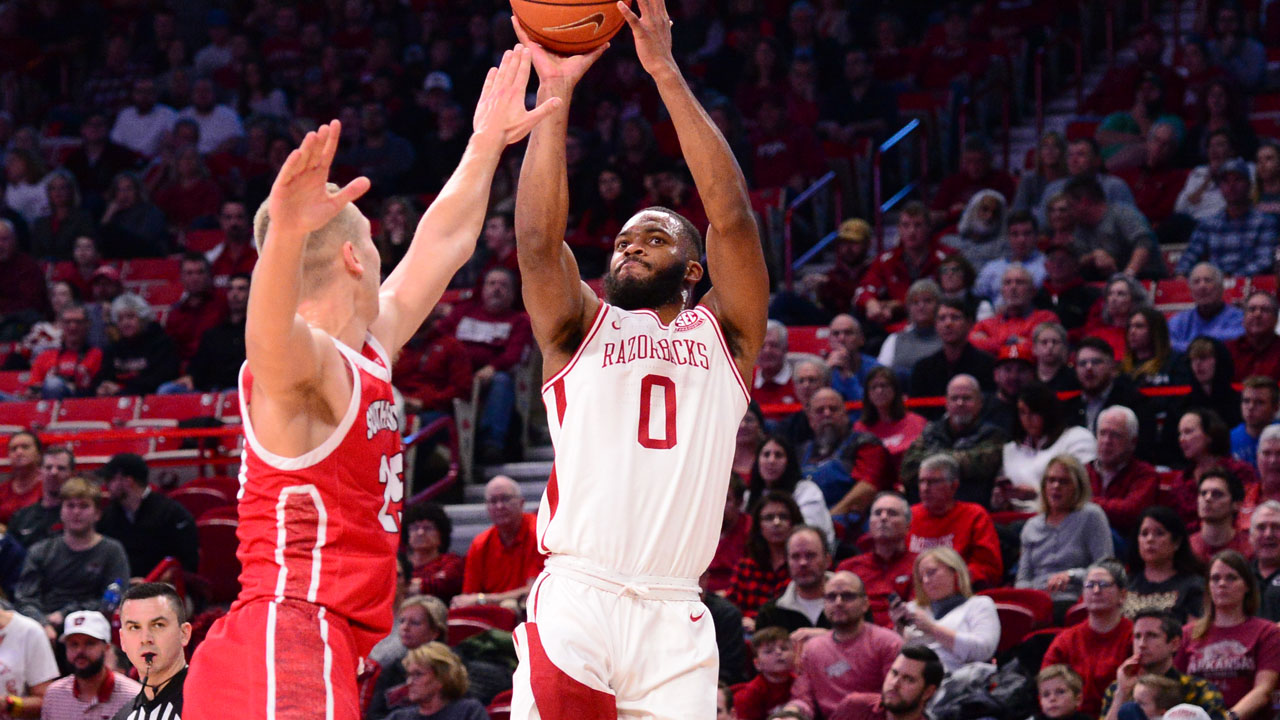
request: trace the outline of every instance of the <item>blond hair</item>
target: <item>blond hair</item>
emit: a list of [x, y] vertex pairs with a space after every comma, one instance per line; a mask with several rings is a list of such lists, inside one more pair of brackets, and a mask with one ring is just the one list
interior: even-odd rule
[[1083, 686], [1082, 677], [1070, 667], [1064, 664], [1054, 664], [1046, 667], [1040, 671], [1036, 678], [1037, 687], [1050, 680], [1059, 679], [1078, 697], [1082, 694]]
[[74, 476], [64, 482], [59, 491], [59, 498], [64, 501], [76, 499], [88, 500], [96, 504], [100, 502], [102, 495], [100, 488], [93, 482], [81, 476]]
[[956, 575], [957, 592], [966, 599], [973, 595], [970, 573], [963, 559], [954, 549], [946, 547], [936, 547], [925, 551], [916, 557], [913, 568], [913, 574], [915, 602], [918, 606], [928, 608], [935, 598], [929, 598], [925, 591], [921, 575], [921, 565], [924, 560], [931, 559], [952, 570]]
[[[353, 203], [348, 202], [340, 211], [321, 228], [310, 233], [304, 239], [305, 246], [302, 260], [304, 293], [324, 284], [328, 277], [329, 267], [345, 241], [354, 240], [358, 235], [363, 215]], [[255, 213], [253, 224], [255, 246], [260, 255], [263, 251], [271, 220], [268, 211], [268, 201], [264, 201]], [[340, 187], [333, 183], [326, 183], [326, 190], [331, 194], [338, 192]]]
[[449, 701], [461, 699], [468, 689], [468, 678], [466, 670], [461, 661], [443, 642], [433, 641], [410, 650], [401, 663], [406, 670], [429, 670], [434, 673], [441, 686], [440, 694]]
[[1039, 508], [1041, 513], [1048, 516], [1049, 510], [1046, 494], [1047, 478], [1049, 470], [1055, 466], [1060, 466], [1066, 469], [1072, 479], [1075, 489], [1075, 501], [1071, 511], [1077, 511], [1092, 500], [1091, 484], [1085, 467], [1073, 456], [1069, 454], [1060, 454], [1051, 459], [1047, 465], [1043, 474], [1039, 485], [1040, 495]]

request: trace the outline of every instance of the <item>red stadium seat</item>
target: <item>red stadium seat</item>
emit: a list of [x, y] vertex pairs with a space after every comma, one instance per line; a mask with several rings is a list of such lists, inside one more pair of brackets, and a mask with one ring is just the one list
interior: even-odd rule
[[138, 406], [138, 398], [131, 396], [119, 396], [117, 397], [87, 398], [69, 398], [61, 401], [55, 415], [55, 422], [80, 422], [95, 421], [105, 423], [109, 426], [121, 426], [136, 417]]
[[1261, 275], [1250, 278], [1250, 292], [1267, 292], [1274, 295], [1277, 291], [1277, 275]]
[[196, 521], [200, 552], [199, 570], [198, 575], [208, 583], [210, 595], [209, 600], [213, 603], [229, 603], [236, 599], [240, 589], [238, 579], [240, 572], [240, 564], [235, 554], [238, 544], [236, 533], [238, 522], [234, 517], [217, 517], [205, 516]]
[[511, 707], [512, 690], [505, 690], [494, 697], [487, 708], [487, 712], [490, 720], [509, 720]]
[[1035, 620], [1035, 629], [1051, 626], [1053, 619], [1053, 601], [1050, 595], [1042, 590], [1027, 588], [1000, 587], [981, 591], [977, 594], [991, 597], [997, 604], [1017, 605], [1025, 608], [1032, 612]]
[[1088, 614], [1087, 610], [1082, 601], [1068, 609], [1064, 617], [1064, 627], [1071, 627], [1083, 621], [1087, 618]]
[[217, 489], [206, 487], [192, 487], [184, 486], [172, 491], [169, 496], [189, 511], [196, 520], [203, 518], [209, 510], [230, 505], [234, 500], [234, 495], [229, 496]]
[[[150, 450], [151, 440], [145, 437], [87, 438], [73, 435], [55, 440], [68, 445], [73, 449], [78, 466], [91, 466], [105, 464], [112, 456], [122, 453], [132, 453], [145, 456]], [[100, 432], [104, 430], [115, 430], [110, 425], [102, 421], [55, 422], [46, 429], [51, 432], [69, 433], [84, 432]]]
[[121, 280], [128, 283], [138, 283], [159, 281], [170, 282], [177, 282], [180, 276], [180, 260], [168, 258], [137, 258], [125, 262], [121, 268]]
[[1224, 280], [1224, 301], [1229, 304], [1236, 304], [1243, 303], [1249, 291], [1249, 283], [1248, 278], [1242, 277], [1226, 277]]
[[1085, 138], [1092, 138], [1096, 133], [1099, 123], [1098, 121], [1084, 120], [1076, 120], [1068, 123], [1066, 130], [1066, 138], [1068, 141]]
[[137, 291], [151, 306], [169, 306], [178, 302], [183, 295], [183, 286], [177, 282], [152, 282], [141, 286]]
[[[19, 394], [23, 392], [29, 383], [30, 377], [30, 371], [0, 371], [0, 393]], [[0, 359], [3, 359], [3, 353], [0, 353]]]
[[829, 350], [829, 328], [825, 326], [795, 326], [787, 328], [788, 346], [788, 352], [808, 353], [821, 356], [825, 356]]
[[223, 393], [218, 399], [217, 404], [216, 417], [230, 424], [240, 424], [241, 412], [239, 402], [238, 391], [232, 390]]
[[221, 493], [233, 503], [239, 491], [239, 481], [235, 478], [222, 475], [214, 475], [207, 477], [199, 477], [192, 480], [175, 489], [198, 488], [209, 488]]
[[1193, 302], [1189, 285], [1185, 278], [1170, 278], [1157, 281], [1153, 300], [1155, 305], [1184, 304]]
[[212, 393], [191, 393], [174, 395], [149, 395], [142, 398], [139, 408], [137, 419], [163, 419], [182, 420], [197, 417], [217, 417], [217, 396]]
[[43, 428], [53, 421], [57, 403], [51, 400], [40, 400], [36, 401], [0, 403], [0, 425], [22, 427]]
[[1001, 627], [1001, 634], [997, 650], [998, 655], [1021, 643], [1027, 635], [1036, 629], [1036, 619], [1032, 611], [1020, 605], [1001, 603], [997, 602], [996, 607]]
[[471, 606], [471, 607], [451, 609], [448, 616], [448, 645], [453, 646], [474, 635], [490, 630], [513, 631], [517, 623], [517, 617], [513, 611], [496, 605]]
[[184, 235], [184, 246], [187, 251], [206, 253], [225, 240], [225, 233], [220, 229], [207, 229], [205, 230], [187, 230]]

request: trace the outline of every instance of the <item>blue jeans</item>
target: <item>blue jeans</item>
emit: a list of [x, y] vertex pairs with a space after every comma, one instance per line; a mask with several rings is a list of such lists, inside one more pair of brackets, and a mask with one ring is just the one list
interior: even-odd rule
[[487, 387], [482, 411], [478, 420], [478, 442], [480, 447], [504, 448], [514, 411], [515, 399], [515, 390], [514, 379], [509, 372], [499, 371], [494, 373]]

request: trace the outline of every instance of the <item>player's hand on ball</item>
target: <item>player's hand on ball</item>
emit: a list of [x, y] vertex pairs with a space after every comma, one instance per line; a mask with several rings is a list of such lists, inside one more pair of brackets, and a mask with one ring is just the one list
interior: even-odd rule
[[550, 98], [532, 110], [526, 110], [525, 101], [531, 64], [531, 54], [528, 48], [517, 43], [514, 49], [505, 52], [499, 67], [489, 69], [473, 119], [474, 132], [478, 135], [496, 135], [506, 144], [514, 143], [524, 138], [537, 123], [563, 103], [559, 98]]
[[560, 55], [549, 51], [530, 38], [518, 19], [513, 16], [512, 21], [514, 30], [521, 44], [531, 51], [533, 66], [542, 84], [553, 84], [557, 82], [565, 82], [572, 86], [576, 84], [587, 71], [609, 46], [607, 42], [587, 54], [571, 55]]
[[337, 119], [307, 134], [300, 146], [289, 154], [273, 184], [268, 199], [268, 212], [274, 227], [288, 227], [292, 231], [304, 235], [320, 228], [339, 213], [346, 204], [359, 198], [370, 188], [370, 181], [364, 177], [358, 177], [337, 191], [331, 191], [327, 186], [329, 172], [337, 149], [341, 126]]
[[646, 71], [652, 75], [677, 69], [672, 50], [671, 20], [667, 11], [664, 0], [636, 0], [642, 14], [638, 17], [623, 0], [619, 0], [617, 7], [631, 29], [633, 34], [638, 58]]

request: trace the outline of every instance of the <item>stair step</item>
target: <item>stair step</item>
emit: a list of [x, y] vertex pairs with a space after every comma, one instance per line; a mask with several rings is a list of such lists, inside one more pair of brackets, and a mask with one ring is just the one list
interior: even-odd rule
[[540, 480], [544, 481], [549, 477], [552, 467], [552, 462], [548, 460], [534, 460], [482, 466], [481, 476], [485, 478], [485, 482], [499, 475], [505, 475], [519, 482], [529, 480]]
[[[526, 502], [536, 502], [540, 500], [547, 483], [546, 477], [536, 480], [530, 480], [520, 481], [517, 477], [517, 483]], [[484, 503], [484, 484], [469, 484], [464, 489], [464, 499], [466, 503], [476, 504], [483, 509]], [[453, 507], [465, 507], [465, 505], [458, 505]]]

